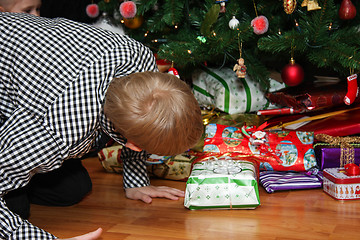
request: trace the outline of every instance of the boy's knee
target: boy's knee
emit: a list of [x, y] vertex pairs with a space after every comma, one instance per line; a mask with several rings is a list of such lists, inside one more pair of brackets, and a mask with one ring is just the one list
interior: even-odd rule
[[58, 206], [70, 206], [79, 203], [92, 189], [92, 183], [90, 179], [91, 178], [84, 178], [80, 181], [74, 182], [72, 184], [68, 184], [66, 190], [64, 189], [61, 190], [56, 193], [56, 197], [53, 200], [53, 205]]
[[25, 188], [21, 188], [21, 189], [14, 190], [8, 193], [4, 196], [4, 199], [8, 208], [13, 212], [17, 214], [22, 218], [24, 219], [28, 219], [30, 214], [30, 205], [28, 197]]
[[31, 203], [54, 206], [69, 206], [79, 202], [92, 190], [92, 183], [89, 175], [86, 169], [82, 165], [80, 160], [67, 160], [70, 162], [65, 162], [63, 166], [59, 169], [49, 173], [36, 175], [30, 182], [29, 197]]

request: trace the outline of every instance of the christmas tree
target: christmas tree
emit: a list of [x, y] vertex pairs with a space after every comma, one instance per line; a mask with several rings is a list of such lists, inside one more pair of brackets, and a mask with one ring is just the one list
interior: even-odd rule
[[[98, 2], [99, 8], [115, 21], [124, 23], [126, 34], [149, 46], [161, 59], [165, 59], [173, 63], [176, 68], [185, 75], [201, 65], [213, 66], [218, 68], [226, 66], [232, 68], [238, 63], [238, 59], [242, 59], [246, 67], [246, 73], [253, 79], [267, 86], [270, 70], [280, 71], [289, 66], [295, 66], [296, 71], [304, 68], [306, 77], [317, 71], [323, 70], [336, 74], [339, 78], [344, 79], [348, 76], [359, 71], [360, 67], [360, 48], [359, 17], [356, 13], [357, 3], [350, 0], [337, 1], [333, 0], [230, 0], [219, 1], [211, 0], [194, 1], [190, 0], [136, 0], [136, 9], [124, 8], [118, 0], [105, 0]], [[136, 12], [136, 16], [125, 16], [129, 12]], [[288, 65], [291, 60], [301, 65]]]

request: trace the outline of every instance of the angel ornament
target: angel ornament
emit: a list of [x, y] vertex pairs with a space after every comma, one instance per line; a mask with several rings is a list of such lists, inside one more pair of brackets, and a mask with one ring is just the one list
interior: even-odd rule
[[245, 78], [246, 74], [246, 66], [244, 64], [244, 60], [243, 58], [239, 58], [238, 61], [238, 63], [234, 65], [233, 70], [234, 71], [235, 71], [238, 78]]

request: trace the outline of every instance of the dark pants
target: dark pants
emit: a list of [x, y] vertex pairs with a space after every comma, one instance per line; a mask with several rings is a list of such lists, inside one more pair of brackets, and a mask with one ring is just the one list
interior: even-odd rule
[[25, 219], [29, 218], [30, 210], [30, 203], [52, 206], [69, 206], [77, 203], [92, 190], [92, 183], [89, 174], [81, 162], [81, 159], [70, 159], [65, 161], [59, 169], [47, 173], [37, 174], [32, 178], [30, 182], [26, 187], [12, 191], [6, 194], [4, 198], [9, 209], [18, 214]]
[[[4, 199], [8, 207], [11, 211], [20, 215], [23, 219], [27, 219], [30, 214], [30, 203], [51, 206], [71, 206], [81, 201], [92, 189], [92, 183], [89, 175], [86, 169], [81, 163], [82, 159], [93, 156], [96, 156], [97, 151], [112, 144], [113, 140], [108, 136], [102, 132], [93, 149], [81, 159], [71, 159], [64, 161], [63, 165], [58, 169], [47, 173], [37, 174], [33, 177], [27, 186], [23, 188], [11, 191], [4, 196]], [[6, 121], [0, 117], [0, 118], [0, 126]]]

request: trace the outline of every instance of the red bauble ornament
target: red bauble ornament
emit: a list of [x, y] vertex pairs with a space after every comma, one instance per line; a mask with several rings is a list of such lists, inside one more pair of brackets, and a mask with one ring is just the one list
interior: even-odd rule
[[87, 4], [86, 11], [87, 15], [92, 18], [94, 18], [98, 17], [99, 13], [99, 8], [97, 4], [89, 4], [88, 6]]
[[291, 59], [289, 64], [286, 65], [282, 70], [281, 76], [284, 83], [288, 86], [294, 86], [298, 85], [303, 81], [304, 77], [304, 72], [302, 67], [298, 64], [297, 65], [293, 59]]
[[124, 1], [124, 2], [120, 4], [119, 10], [121, 15], [125, 18], [134, 18], [136, 14], [137, 10], [136, 5], [133, 1]]
[[340, 19], [344, 20], [348, 20], [353, 19], [356, 15], [356, 8], [351, 1], [352, 0], [343, 0], [340, 7], [339, 11], [339, 15]]
[[253, 27], [254, 31], [255, 34], [259, 35], [264, 33], [267, 32], [269, 25], [268, 19], [264, 16], [263, 17], [262, 15], [255, 18], [251, 21], [251, 26]]

